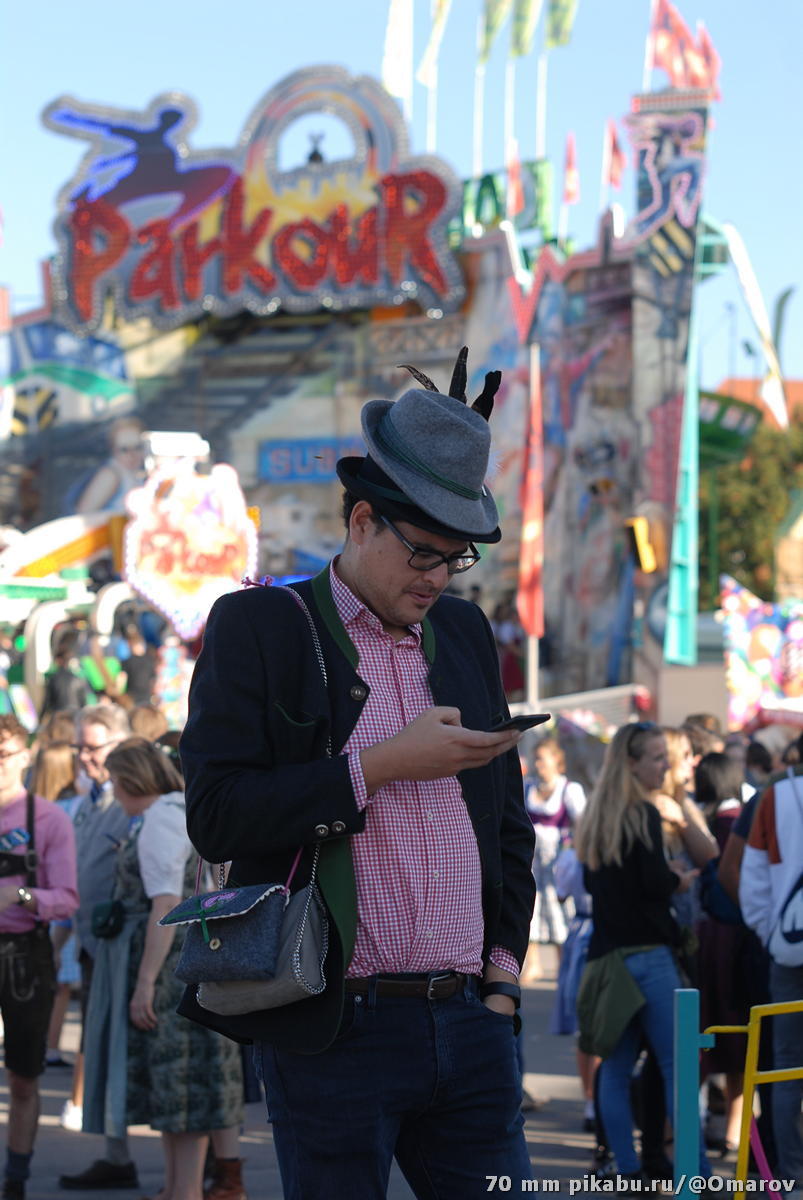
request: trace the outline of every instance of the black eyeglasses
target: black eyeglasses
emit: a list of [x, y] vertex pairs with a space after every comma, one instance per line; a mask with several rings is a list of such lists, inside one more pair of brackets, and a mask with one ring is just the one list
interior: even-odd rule
[[470, 553], [460, 552], [449, 555], [441, 554], [436, 551], [417, 547], [405, 538], [398, 528], [386, 516], [379, 514], [382, 521], [405, 547], [411, 552], [408, 565], [418, 571], [425, 572], [433, 570], [442, 564], [446, 564], [449, 575], [466, 572], [479, 561], [481, 557], [473, 544], [469, 544]]

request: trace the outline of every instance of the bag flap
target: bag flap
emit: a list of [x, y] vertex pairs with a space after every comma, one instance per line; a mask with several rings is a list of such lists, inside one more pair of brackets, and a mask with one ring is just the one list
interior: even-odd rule
[[285, 890], [282, 884], [258, 884], [237, 888], [224, 888], [223, 890], [193, 895], [180, 902], [157, 923], [162, 926], [169, 926], [204, 921], [211, 921], [243, 915], [268, 896]]

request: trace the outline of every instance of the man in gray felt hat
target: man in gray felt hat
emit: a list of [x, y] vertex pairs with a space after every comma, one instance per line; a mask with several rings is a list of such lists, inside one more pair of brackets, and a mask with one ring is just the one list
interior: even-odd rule
[[242, 884], [285, 878], [299, 845], [306, 851], [295, 885], [307, 882], [314, 848], [319, 847], [318, 883], [331, 919], [324, 994], [284, 1007], [231, 1018], [200, 1010], [189, 990], [181, 1011], [239, 1040], [255, 1042], [286, 1196], [301, 1200], [384, 1197], [394, 1155], [417, 1197], [484, 1196], [489, 1176], [532, 1177], [520, 1113], [521, 1085], [515, 1055], [519, 971], [526, 949], [535, 889], [531, 872], [534, 833], [523, 806], [516, 731], [488, 732], [508, 714], [491, 630], [478, 606], [443, 593], [451, 577], [479, 561], [476, 545], [500, 540], [496, 507], [485, 482], [490, 447], [489, 416], [500, 375], [493, 371], [472, 408], [465, 402], [466, 350], [462, 350], [448, 396], [410, 367], [420, 384], [395, 402], [371, 401], [361, 414], [368, 456], [339, 461], [347, 534], [343, 552], [316, 578], [295, 588], [312, 616], [323, 651], [325, 682], [303, 611], [286, 589], [255, 587], [221, 599], [212, 610], [190, 693], [190, 715], [182, 741], [189, 831], [200, 853], [210, 861], [233, 860], [228, 882]]

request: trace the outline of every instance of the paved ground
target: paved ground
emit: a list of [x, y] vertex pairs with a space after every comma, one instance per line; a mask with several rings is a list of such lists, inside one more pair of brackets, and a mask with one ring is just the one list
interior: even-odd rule
[[[592, 1150], [592, 1137], [582, 1132], [582, 1105], [575, 1067], [573, 1038], [550, 1036], [547, 1031], [554, 994], [554, 965], [547, 964], [546, 975], [534, 986], [525, 990], [523, 1003], [527, 1089], [547, 1103], [527, 1119], [526, 1133], [537, 1180], [561, 1180], [560, 1194], [569, 1195], [568, 1180], [581, 1178], [588, 1169]], [[77, 1173], [102, 1154], [102, 1138], [62, 1130], [58, 1118], [70, 1087], [70, 1071], [51, 1068], [42, 1079], [42, 1116], [28, 1195], [31, 1200], [64, 1200], [70, 1196], [83, 1200], [152, 1196], [158, 1191], [163, 1176], [160, 1138], [145, 1126], [131, 1130], [130, 1148], [139, 1169], [140, 1191], [66, 1192], [58, 1188], [57, 1178], [60, 1173]], [[261, 1104], [249, 1105], [241, 1145], [250, 1200], [281, 1200], [282, 1194], [271, 1135]], [[412, 1194], [403, 1178], [395, 1172], [388, 1195], [391, 1200], [409, 1200]], [[68, 1019], [62, 1041], [69, 1059], [77, 1043], [78, 1028], [74, 1019]], [[8, 1098], [3, 1079], [0, 1089], [0, 1124], [5, 1124]], [[511, 1194], [521, 1194], [520, 1181], [512, 1181]], [[477, 1194], [486, 1194], [484, 1184]]]

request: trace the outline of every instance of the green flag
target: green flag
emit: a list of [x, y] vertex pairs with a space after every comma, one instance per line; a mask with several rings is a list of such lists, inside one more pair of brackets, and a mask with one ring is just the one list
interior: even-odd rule
[[570, 38], [579, 0], [549, 0], [549, 6], [547, 16], [545, 44], [547, 48], [551, 48], [568, 44]]
[[486, 63], [490, 55], [492, 45], [500, 29], [511, 9], [513, 0], [484, 0], [484, 11], [478, 58], [481, 64]]
[[510, 55], [515, 58], [527, 56], [531, 51], [535, 32], [543, 5], [543, 0], [515, 0], [511, 38]]

